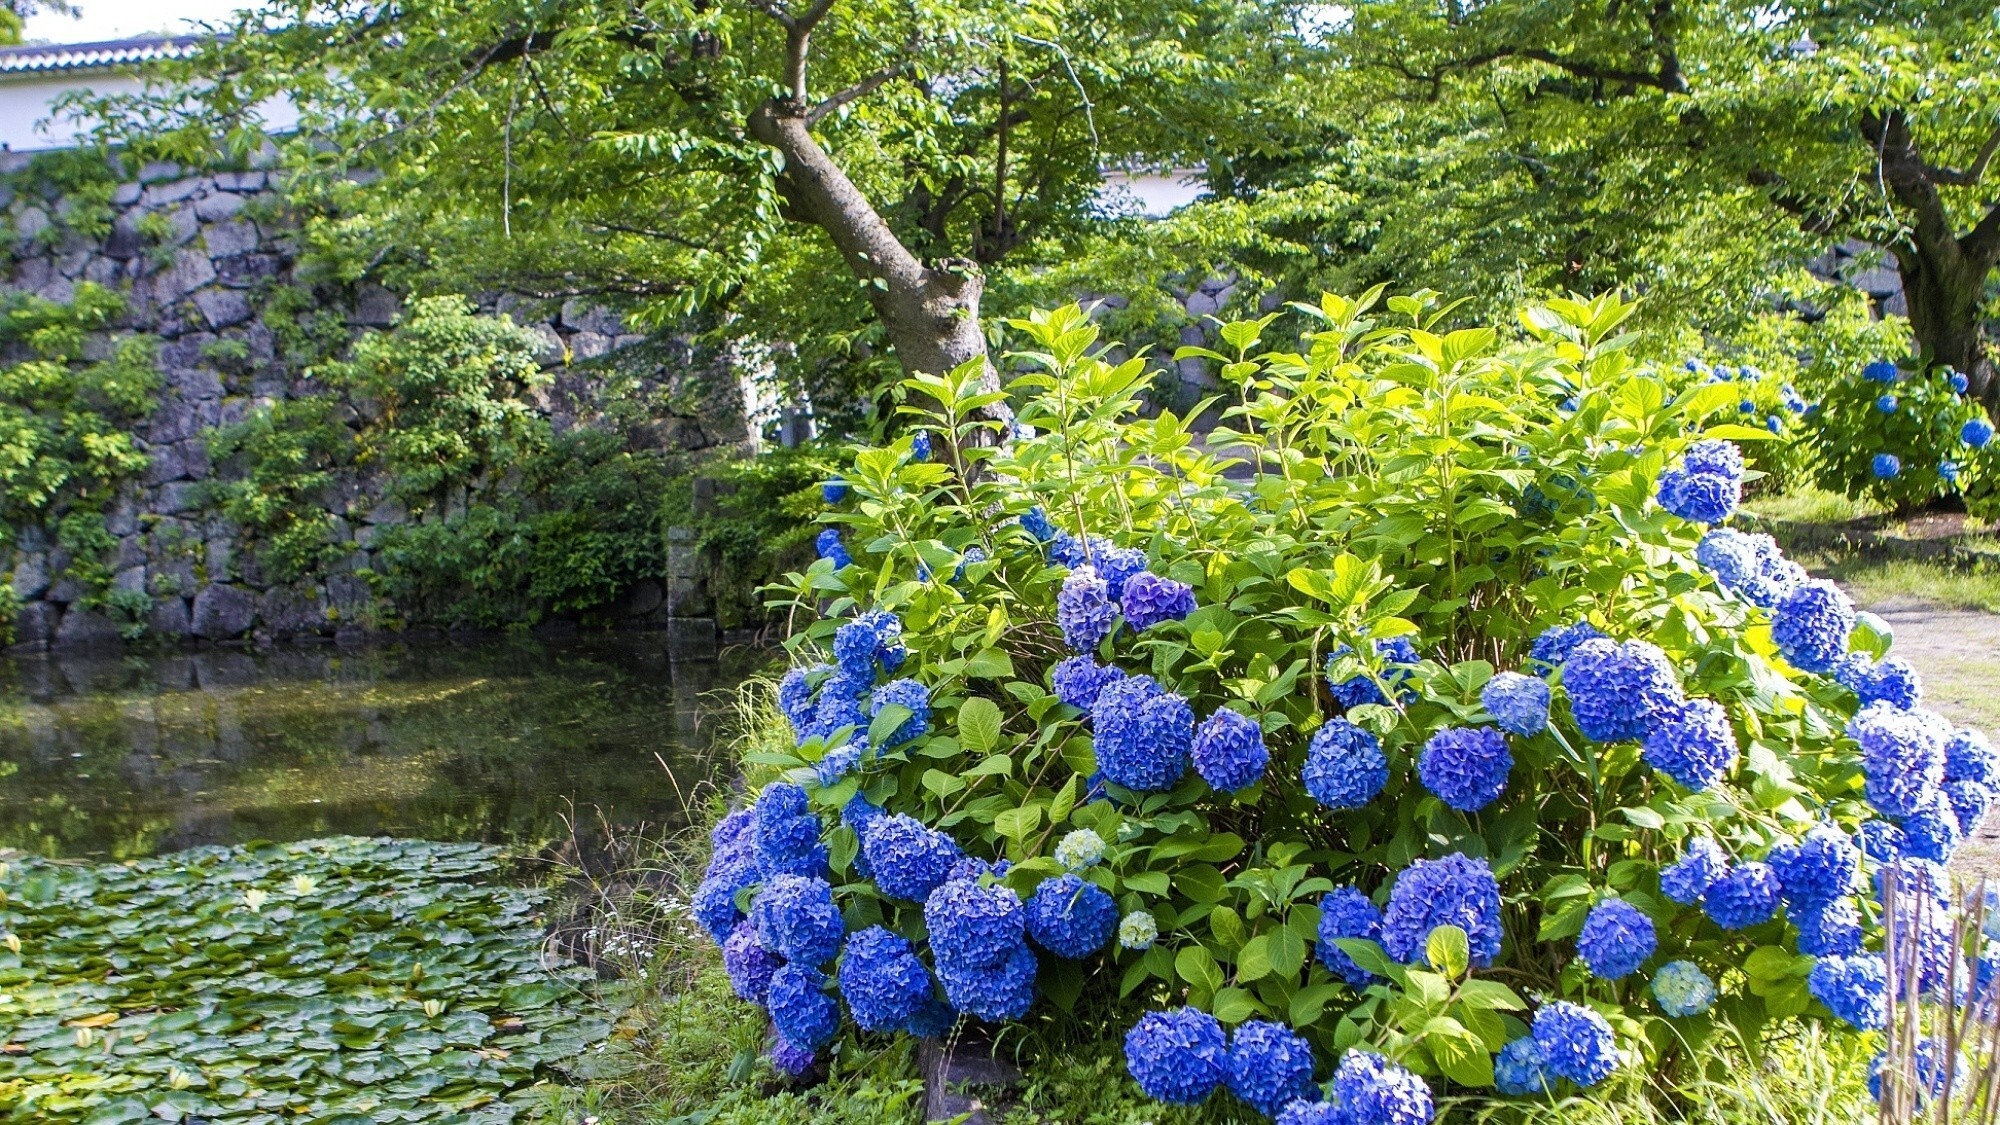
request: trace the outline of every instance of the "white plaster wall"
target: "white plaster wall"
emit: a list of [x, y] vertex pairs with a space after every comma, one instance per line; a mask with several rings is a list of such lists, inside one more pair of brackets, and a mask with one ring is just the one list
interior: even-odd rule
[[[145, 83], [137, 76], [112, 72], [82, 73], [71, 72], [42, 75], [13, 75], [0, 80], [0, 147], [15, 151], [36, 151], [70, 146], [94, 127], [94, 120], [68, 118], [52, 121], [52, 104], [62, 95], [74, 90], [88, 90], [100, 95], [135, 93], [142, 91]], [[297, 124], [298, 114], [288, 99], [276, 99], [259, 106], [267, 129], [275, 133], [285, 132]]]

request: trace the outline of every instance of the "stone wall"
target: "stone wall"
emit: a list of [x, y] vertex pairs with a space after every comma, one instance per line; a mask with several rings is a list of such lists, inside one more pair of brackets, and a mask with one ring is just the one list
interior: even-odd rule
[[[265, 579], [239, 528], [199, 504], [199, 484], [221, 470], [211, 462], [205, 435], [211, 428], [241, 420], [257, 407], [314, 391], [284, 360], [262, 296], [292, 282], [297, 250], [266, 172], [191, 174], [156, 164], [114, 190], [111, 231], [96, 240], [78, 234], [62, 221], [73, 202], [0, 187], [0, 211], [11, 225], [9, 288], [67, 302], [81, 281], [95, 282], [126, 294], [128, 311], [117, 331], [157, 336], [163, 385], [157, 406], [133, 434], [152, 464], [108, 510], [107, 528], [116, 538], [114, 589], [141, 590], [154, 599], [148, 634], [171, 640], [262, 640], [352, 633], [386, 617], [364, 578], [377, 528], [411, 518], [363, 475], [350, 474], [325, 491], [324, 504], [354, 552], [329, 573], [289, 586]], [[509, 313], [544, 339], [543, 363], [553, 377], [536, 402], [558, 432], [573, 426], [616, 426], [635, 447], [695, 452], [741, 446], [747, 439], [740, 389], [726, 359], [701, 352], [686, 337], [629, 333], [611, 311], [575, 300], [553, 312], [505, 294], [482, 299], [483, 309]], [[106, 614], [84, 609], [64, 552], [42, 528], [19, 529], [13, 550], [0, 549], [0, 573], [22, 601], [16, 643], [31, 647], [116, 643], [119, 629]], [[316, 309], [338, 308], [352, 332], [390, 326], [400, 299], [381, 285], [365, 284], [313, 289]], [[635, 377], [650, 408], [645, 417], [610, 420], [598, 397], [604, 373], [611, 368]], [[641, 590], [624, 600], [638, 618], [663, 612], [660, 595]], [[21, 173], [28, 158], [0, 152], [0, 174]]]

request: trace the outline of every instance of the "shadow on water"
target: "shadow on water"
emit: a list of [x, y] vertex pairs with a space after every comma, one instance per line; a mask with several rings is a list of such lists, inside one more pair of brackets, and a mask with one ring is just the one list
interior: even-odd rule
[[732, 718], [732, 689], [769, 659], [758, 651], [726, 651], [721, 662], [669, 662], [665, 636], [627, 634], [552, 642], [484, 640], [475, 643], [94, 656], [36, 656], [0, 661], [0, 845], [58, 857], [126, 859], [201, 845], [353, 834], [499, 843], [526, 851], [569, 834], [567, 818], [669, 829], [682, 819], [684, 796], [716, 773], [715, 739]]

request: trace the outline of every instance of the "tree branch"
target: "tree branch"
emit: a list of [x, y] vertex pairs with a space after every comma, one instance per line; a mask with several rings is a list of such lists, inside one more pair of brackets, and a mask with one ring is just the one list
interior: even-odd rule
[[1985, 141], [1971, 165], [1964, 170], [1926, 166], [1926, 170], [1933, 181], [1947, 186], [1964, 187], [1976, 186], [2000, 149], [2000, 124], [1994, 130]]
[[873, 92], [900, 75], [908, 68], [907, 62], [900, 62], [874, 72], [858, 82], [834, 94], [812, 106], [805, 114], [805, 122], [810, 127], [841, 108]]

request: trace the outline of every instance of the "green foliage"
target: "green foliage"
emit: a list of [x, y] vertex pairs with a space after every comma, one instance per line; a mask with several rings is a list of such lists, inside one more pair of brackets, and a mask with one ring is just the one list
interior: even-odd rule
[[664, 526], [658, 498], [671, 468], [659, 455], [627, 450], [618, 435], [581, 428], [555, 438], [513, 464], [514, 482], [483, 494], [480, 502], [440, 519], [382, 529], [375, 582], [406, 617], [492, 628], [531, 623], [547, 614], [600, 610], [641, 579], [664, 575]]
[[335, 541], [331, 514], [312, 501], [354, 457], [353, 435], [340, 418], [341, 403], [327, 395], [278, 401], [249, 413], [242, 421], [213, 429], [207, 438], [210, 455], [227, 472], [202, 483], [197, 495], [260, 541], [260, 559], [275, 578], [291, 581], [337, 558], [343, 547]]
[[695, 546], [713, 559], [710, 591], [725, 615], [762, 605], [756, 590], [778, 579], [788, 568], [808, 563], [817, 519], [827, 506], [820, 484], [835, 475], [839, 459], [824, 445], [812, 444], [768, 450], [752, 457], [700, 466], [698, 474], [713, 481], [713, 507], [696, 510], [693, 477], [679, 476], [670, 481], [661, 499], [665, 525], [691, 527], [696, 535]]
[[[1828, 817], [1848, 827], [1873, 814], [1860, 799], [1856, 748], [1836, 735], [1857, 704], [1848, 690], [1780, 659], [1764, 612], [1721, 591], [1690, 557], [1702, 531], [1654, 503], [1657, 479], [1693, 439], [1769, 440], [1768, 430], [1740, 425], [1736, 387], [1668, 379], [1632, 357], [1631, 305], [1612, 298], [1554, 301], [1521, 312], [1519, 329], [1433, 330], [1452, 309], [1427, 292], [1379, 301], [1380, 291], [1297, 309], [1308, 322], [1297, 349], [1265, 343], [1277, 317], [1223, 326], [1224, 426], [1198, 442], [1180, 415], [1138, 416], [1144, 364], [1108, 361], [1092, 324], [1075, 306], [1018, 321], [1020, 418], [1042, 436], [994, 443], [976, 414], [985, 398], [971, 369], [909, 383], [938, 455], [916, 461], [909, 439], [859, 452], [847, 476], [857, 500], [835, 516], [856, 561], [843, 569], [824, 559], [786, 583], [783, 602], [811, 622], [791, 643], [802, 667], [824, 658], [837, 627], [862, 608], [893, 610], [932, 708], [928, 737], [886, 747], [896, 712], [875, 715], [865, 764], [845, 777], [820, 778], [814, 769], [847, 732], [807, 728], [798, 750], [755, 758], [803, 784], [830, 815], [857, 795], [945, 830], [972, 855], [1011, 860], [1005, 882], [1024, 895], [1060, 870], [1050, 851], [1067, 830], [1090, 827], [1111, 847], [1084, 877], [1157, 920], [1162, 940], [1144, 952], [1116, 949], [1040, 981], [1048, 1004], [1123, 1027], [1133, 1005], [1193, 1003], [1228, 1023], [1268, 1017], [1300, 1028], [1327, 1058], [1362, 1043], [1469, 1091], [1491, 1083], [1491, 1053], [1522, 1032], [1530, 995], [1568, 997], [1600, 1011], [1643, 1070], [1673, 1067], [1720, 1027], [1738, 1027], [1753, 1045], [1794, 1021], [1821, 1022], [1780, 925], [1726, 931], [1660, 894], [1658, 872], [1691, 836], [1712, 835], [1737, 857], [1756, 858]], [[1226, 707], [1256, 718], [1274, 759], [1263, 779], [1234, 794], [1216, 793], [1191, 772], [1166, 792], [1095, 791], [1092, 727], [1044, 685], [1063, 650], [1053, 612], [1064, 573], [1011, 518], [1037, 506], [1072, 540], [1142, 548], [1152, 572], [1191, 584], [1200, 609], [1136, 635], [1120, 630], [1094, 654], [1186, 697], [1199, 717]], [[1432, 733], [1491, 722], [1480, 693], [1498, 669], [1522, 670], [1538, 633], [1580, 619], [1662, 649], [1684, 691], [1726, 707], [1741, 754], [1728, 781], [1694, 792], [1652, 770], [1632, 742], [1590, 743], [1573, 723], [1560, 688], [1547, 732], [1509, 741], [1514, 763], [1502, 797], [1475, 815], [1455, 811], [1417, 780], [1414, 767]], [[1308, 956], [1323, 892], [1352, 883], [1380, 900], [1412, 860], [1452, 853], [1484, 858], [1501, 880], [1505, 944], [1491, 974], [1470, 964], [1460, 933], [1432, 931], [1427, 964], [1395, 964], [1367, 941], [1343, 947], [1385, 980], [1356, 992]], [[1393, 706], [1354, 702], [1343, 713], [1382, 739], [1392, 780], [1367, 807], [1330, 814], [1297, 784], [1309, 737], [1340, 710], [1319, 680], [1388, 682], [1372, 642], [1402, 637], [1420, 654]], [[1661, 935], [1660, 959], [1695, 959], [1719, 981], [1721, 998], [1709, 1013], [1668, 1021], [1638, 987], [1594, 983], [1572, 950], [1586, 912], [1614, 896], [1652, 917]], [[830, 846], [850, 925], [879, 921], [920, 938], [914, 911], [849, 878], [854, 842], [836, 827]]]
[[150, 413], [159, 382], [152, 339], [130, 336], [114, 342], [108, 358], [85, 359], [86, 342], [92, 333], [107, 328], [124, 309], [122, 296], [87, 281], [77, 286], [74, 300], [66, 306], [31, 295], [14, 293], [0, 307], [0, 343], [24, 347], [29, 357], [0, 369], [0, 539], [9, 528], [36, 523], [70, 506], [95, 507], [107, 501], [118, 483], [142, 471], [148, 462], [127, 433], [130, 423]]
[[101, 240], [110, 232], [114, 214], [111, 201], [124, 170], [122, 162], [88, 145], [51, 149], [33, 154], [24, 170], [4, 177], [5, 184], [47, 210], [51, 221], [36, 237], [42, 248], [52, 247], [71, 234], [90, 240]]
[[608, 1031], [608, 1021], [577, 1011], [580, 969], [544, 969], [536, 894], [492, 881], [496, 853], [478, 845], [338, 838], [283, 845], [199, 849], [127, 864], [80, 866], [17, 858], [4, 869], [0, 928], [19, 942], [0, 955], [14, 1000], [0, 1015], [7, 1042], [22, 1047], [0, 1056], [0, 1110], [49, 1122], [130, 1122], [187, 1115], [248, 1121], [286, 1121], [302, 1108], [321, 1119], [506, 1120], [512, 1112], [502, 1099], [576, 1056]]

